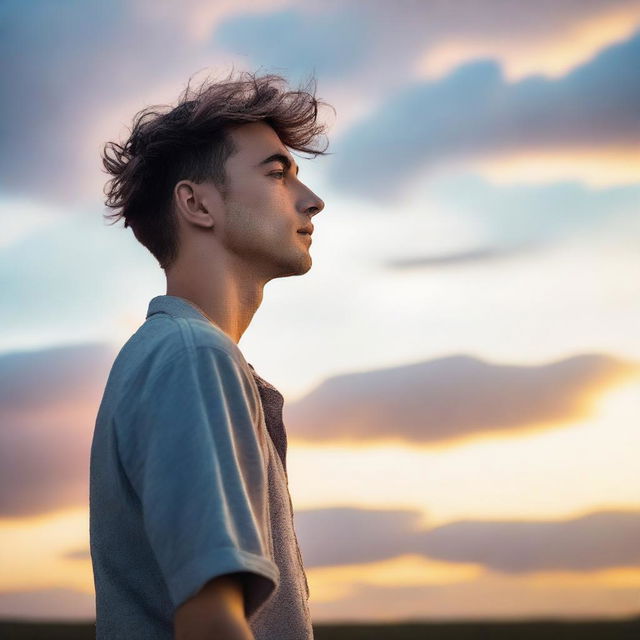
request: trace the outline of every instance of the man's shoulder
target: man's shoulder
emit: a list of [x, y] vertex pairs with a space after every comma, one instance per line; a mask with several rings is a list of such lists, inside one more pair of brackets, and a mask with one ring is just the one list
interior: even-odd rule
[[229, 387], [243, 390], [224, 400], [230, 401], [240, 397], [251, 405], [252, 411], [256, 412], [259, 395], [252, 373], [238, 346], [219, 329], [197, 319], [170, 316], [165, 314], [156, 314], [145, 321], [121, 349], [112, 368], [110, 379], [105, 396], [120, 415], [130, 415], [133, 409], [149, 401], [161, 388], [163, 394], [179, 394], [188, 387], [190, 394], [197, 388], [191, 384], [197, 380], [208, 381], [219, 378]]
[[176, 355], [201, 347], [207, 347], [224, 352], [235, 359], [244, 360], [243, 356], [237, 345], [223, 331], [206, 320], [187, 317], [177, 317], [166, 314], [155, 314], [147, 319], [137, 332], [140, 340], [156, 345], [164, 350], [167, 356]]
[[131, 385], [136, 386], [147, 383], [173, 365], [184, 364], [197, 367], [201, 361], [212, 363], [211, 357], [207, 359], [202, 357], [208, 351], [215, 359], [231, 360], [237, 369], [241, 370], [244, 378], [252, 378], [252, 373], [239, 347], [222, 331], [207, 321], [193, 318], [177, 317], [166, 314], [155, 314], [146, 320], [121, 348], [112, 367], [111, 377], [121, 382], [115, 386], [120, 389], [120, 394], [126, 395], [127, 388]]
[[122, 349], [123, 356], [129, 356], [133, 359], [145, 360], [148, 366], [156, 368], [183, 356], [192, 355], [202, 349], [213, 351], [221, 357], [228, 356], [238, 364], [243, 370], [248, 371], [248, 366], [244, 357], [236, 343], [220, 329], [204, 319], [171, 316], [163, 313], [148, 317]]

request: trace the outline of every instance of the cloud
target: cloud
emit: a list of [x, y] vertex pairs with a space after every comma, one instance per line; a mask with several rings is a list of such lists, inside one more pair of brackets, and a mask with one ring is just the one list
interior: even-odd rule
[[640, 565], [640, 549], [637, 542], [640, 536], [640, 511], [602, 511], [564, 520], [460, 520], [427, 529], [418, 528], [422, 513], [416, 510], [380, 510], [343, 507], [295, 511], [296, 529], [307, 568], [374, 562], [407, 554], [421, 554], [427, 559], [444, 562], [480, 565], [488, 570], [509, 574], [524, 574], [542, 571], [583, 572]]
[[114, 353], [103, 344], [51, 348], [41, 351], [4, 354], [0, 358], [0, 517], [20, 517], [52, 512], [63, 508], [87, 503], [90, 446], [97, 411]]
[[449, 523], [419, 536], [418, 548], [431, 558], [451, 562], [469, 562], [478, 563], [493, 570], [509, 573], [520, 573], [555, 570], [588, 571], [629, 566], [640, 566], [640, 548], [636, 542], [640, 537], [640, 512], [611, 510], [593, 513], [566, 521], [512, 521], [502, 522], [482, 521], [478, 522], [468, 521]]
[[[298, 77], [314, 68], [329, 84], [346, 82], [359, 91], [381, 95], [377, 90], [414, 78], [416, 70], [447, 71], [451, 62], [462, 62], [490, 51], [510, 66], [516, 60], [518, 69], [536, 69], [536, 58], [546, 70], [550, 50], [557, 62], [561, 58], [564, 67], [588, 58], [622, 34], [627, 34], [640, 13], [639, 0], [610, 0], [606, 5], [567, 0], [560, 5], [548, 3], [508, 4], [494, 0], [461, 0], [454, 5], [446, 3], [399, 2], [391, 5], [384, 0], [371, 0], [366, 3], [350, 0], [312, 0], [303, 4], [286, 3], [278, 12], [271, 6], [251, 15], [239, 12], [220, 22], [213, 34], [215, 41], [229, 51], [250, 59], [252, 64], [285, 70]], [[594, 25], [604, 26], [596, 38]], [[572, 37], [571, 48], [566, 43], [567, 35]]]
[[299, 401], [285, 404], [284, 413], [290, 441], [315, 443], [326, 442], [356, 442], [360, 444], [399, 441], [435, 446], [498, 433], [514, 434], [572, 421], [589, 414], [592, 396], [638, 368], [636, 364], [597, 354], [584, 354], [541, 366], [491, 365], [474, 357], [458, 355], [391, 368], [335, 376], [325, 381]]
[[[36, 0], [26, 5], [18, 0], [6, 0], [1, 7], [4, 35], [0, 42], [0, 81], [11, 88], [0, 105], [0, 120], [11, 125], [0, 130], [0, 166], [4, 192], [13, 197], [56, 202], [65, 207], [83, 200], [93, 202], [105, 184], [98, 153], [105, 141], [116, 137], [124, 121], [128, 126], [133, 113], [147, 104], [174, 101], [180, 84], [213, 61], [226, 72], [232, 62], [237, 65], [282, 71], [294, 81], [315, 71], [320, 78], [320, 93], [332, 103], [336, 97], [343, 114], [355, 104], [369, 112], [379, 100], [414, 89], [417, 62], [432, 49], [459, 37], [466, 41], [475, 36], [493, 42], [508, 36], [523, 42], [555, 34], [561, 43], [570, 26], [602, 14], [605, 8], [573, 1], [557, 5], [506, 5], [490, 0], [459, 3], [454, 9], [445, 3], [405, 3], [401, 11], [385, 2], [332, 2], [295, 4], [286, 0], [245, 2], [191, 0], [176, 7], [149, 2], [104, 4], [93, 2], [53, 4], [44, 0]], [[524, 85], [509, 93], [496, 68], [485, 62], [476, 70], [481, 79], [443, 80], [474, 115], [475, 99], [486, 97], [479, 85], [486, 81], [488, 92], [504, 92], [504, 108], [522, 108], [516, 97], [528, 98]], [[619, 77], [624, 67], [619, 65], [608, 81], [606, 73], [597, 82], [600, 96], [609, 95], [614, 103], [633, 101], [634, 75]], [[555, 107], [582, 105], [581, 79], [576, 76], [575, 94], [559, 92]], [[443, 108], [458, 120], [468, 113], [445, 98]], [[627, 0], [607, 3], [607, 12], [639, 5]], [[456, 152], [455, 140], [440, 140], [445, 147], [444, 159]], [[587, 129], [589, 141], [598, 130], [609, 141], [612, 131], [598, 127]], [[629, 81], [627, 94], [611, 93], [610, 88]], [[438, 110], [436, 91], [429, 103], [429, 109]], [[557, 96], [550, 88], [538, 100]], [[611, 111], [603, 96], [599, 106]], [[590, 103], [594, 96], [586, 86]], [[362, 176], [354, 191], [362, 188]], [[425, 105], [417, 104], [419, 115]]]
[[344, 192], [373, 200], [395, 201], [418, 176], [428, 176], [433, 169], [448, 163], [499, 153], [550, 149], [633, 148], [640, 142], [639, 130], [640, 76], [637, 71], [640, 54], [640, 31], [625, 43], [610, 46], [593, 59], [556, 81], [535, 75], [511, 84], [505, 81], [498, 63], [492, 60], [478, 60], [461, 66], [439, 81], [420, 81], [398, 91], [333, 142], [335, 157], [329, 167], [333, 185]]
[[[396, 439], [423, 444], [446, 444], [499, 431], [514, 432], [571, 419], [590, 411], [587, 397], [634, 369], [631, 364], [599, 355], [583, 355], [540, 367], [492, 366], [471, 357], [455, 356], [396, 368], [341, 376], [328, 380], [302, 400], [284, 408], [289, 440], [318, 442], [354, 440], [364, 444]], [[33, 516], [83, 504], [87, 501], [90, 448], [97, 411], [115, 352], [104, 344], [90, 344], [0, 355], [0, 517]]]
[[[566, 583], [561, 580], [543, 585], [509, 576], [490, 574], [471, 580], [432, 580], [423, 585], [402, 585], [370, 584], [357, 579], [345, 590], [342, 581], [329, 581], [330, 589], [340, 593], [340, 597], [315, 597], [316, 591], [311, 583], [311, 604], [313, 620], [350, 623], [415, 624], [424, 620], [428, 626], [420, 629], [428, 637], [453, 637], [457, 634], [469, 637], [588, 637], [594, 630], [594, 625], [610, 638], [636, 635], [638, 627], [638, 588], [636, 584]], [[606, 619], [606, 630], [593, 620]], [[576, 636], [568, 635], [567, 623]]]
[[[635, 631], [640, 620], [637, 615], [638, 590], [636, 585], [568, 584], [546, 584], [543, 589], [537, 584], [502, 575], [484, 575], [475, 580], [431, 582], [425, 585], [388, 586], [357, 581], [347, 590], [336, 588], [337, 597], [316, 597], [313, 581], [310, 605], [314, 623], [325, 624], [360, 621], [364, 624], [389, 623], [426, 623], [419, 629], [434, 637], [449, 635], [453, 627], [475, 628], [474, 621], [481, 623], [483, 632], [495, 632], [495, 636], [504, 635], [505, 627], [509, 625], [511, 635], [517, 634], [522, 623], [522, 632], [531, 635], [551, 635], [558, 629], [558, 636], [566, 634], [567, 618], [585, 618], [583, 622], [571, 622], [573, 628], [588, 631], [593, 630], [593, 617], [608, 618], [607, 627], [616, 638], [622, 633]], [[4, 618], [60, 621], [83, 620], [90, 624], [95, 620], [95, 594], [72, 589], [53, 589], [0, 592], [0, 615]], [[544, 619], [539, 623], [530, 620], [538, 617]], [[623, 619], [613, 621], [612, 615]], [[518, 618], [512, 623], [503, 621]], [[444, 630], [438, 621], [447, 625]], [[636, 618], [627, 620], [634, 613]]]
[[264, 12], [259, 14], [231, 16], [219, 24], [213, 36], [217, 44], [236, 54], [249, 57], [255, 64], [264, 65], [268, 71], [284, 71], [293, 83], [302, 81], [311, 73], [326, 77], [349, 74], [366, 63], [366, 53], [369, 46], [368, 30], [372, 28], [369, 15], [360, 6], [346, 5], [339, 11], [310, 11], [299, 6], [275, 12]]
[[474, 5], [485, 5], [486, 16], [496, 23], [494, 29], [487, 25], [483, 30], [464, 29], [472, 22], [482, 22], [472, 13], [480, 6], [464, 7], [473, 11], [458, 12], [458, 22], [439, 40], [428, 45], [418, 65], [419, 70], [430, 78], [441, 77], [463, 62], [479, 58], [491, 58], [500, 60], [506, 75], [511, 80], [538, 73], [558, 78], [589, 59], [605, 46], [628, 38], [640, 23], [640, 3], [636, 0], [624, 0], [620, 2], [598, 2], [582, 3], [571, 1], [561, 3], [498, 4], [490, 2], [475, 2]]
[[296, 509], [295, 516], [296, 531], [304, 556], [305, 566], [311, 568], [326, 566], [372, 562], [393, 557], [415, 550], [412, 540], [414, 530], [422, 515], [418, 510], [402, 509], [381, 510], [344, 507], [330, 507], [320, 509], [304, 510]]
[[[0, 110], [0, 120], [11, 125], [2, 127], [0, 166], [4, 190], [15, 195], [44, 199], [53, 195], [59, 202], [69, 202], [78, 196], [78, 184], [89, 177], [98, 163], [98, 152], [94, 147], [89, 170], [87, 149], [81, 153], [85, 140], [107, 91], [96, 91], [108, 79], [111, 100], [117, 100], [123, 85], [131, 89], [131, 83], [122, 83], [119, 88], [113, 71], [126, 61], [118, 49], [118, 44], [131, 35], [131, 25], [126, 22], [125, 3], [118, 2], [107, 5], [96, 3], [80, 4], [76, 2], [55, 4], [41, 0], [25, 4], [16, 0], [3, 3], [3, 36], [0, 41], [0, 81], [11, 91], [4, 91]], [[137, 67], [136, 59], [127, 61]]]
[[640, 198], [640, 185], [615, 186], [602, 189], [590, 189], [575, 181], [560, 181], [553, 184], [541, 185], [514, 184], [497, 187], [474, 175], [468, 174], [462, 177], [443, 179], [427, 188], [434, 199], [459, 213], [473, 219], [487, 230], [487, 234], [497, 246], [506, 248], [528, 243], [545, 243], [563, 238], [616, 217], [637, 217]]
[[[602, 510], [563, 520], [458, 520], [430, 528], [421, 528], [422, 512], [414, 509], [394, 509], [382, 510], [347, 507], [329, 507], [295, 511], [295, 526], [306, 568], [313, 569], [324, 567], [373, 563], [391, 559], [404, 555], [421, 555], [428, 560], [456, 564], [477, 564], [489, 571], [515, 575], [542, 572], [588, 572], [617, 568], [640, 566], [640, 549], [636, 543], [640, 533], [640, 511]], [[80, 548], [63, 556], [70, 559], [87, 559], [89, 550]]]
[[[209, 3], [191, 0], [180, 5], [163, 7], [147, 0], [131, 4], [120, 0], [107, 4], [95, 1], [54, 3], [44, 0], [35, 0], [26, 4], [18, 0], [5, 0], [0, 9], [3, 31], [0, 41], [0, 83], [11, 90], [4, 91], [0, 111], [0, 164], [3, 192], [14, 197], [55, 202], [64, 206], [97, 201], [106, 179], [99, 156], [103, 143], [122, 135], [123, 120], [129, 128], [134, 113], [146, 105], [176, 100], [188, 78], [214, 60], [226, 75], [229, 60], [202, 41], [201, 29], [210, 30], [227, 15], [252, 4], [240, 2]], [[159, 98], [158, 93], [165, 93], [168, 98]], [[260, 10], [264, 3], [258, 2], [255, 6]]]
[[412, 269], [418, 267], [443, 267], [454, 265], [484, 262], [494, 259], [500, 259], [516, 253], [516, 249], [506, 250], [500, 250], [496, 248], [485, 247], [471, 250], [447, 253], [439, 255], [404, 257], [388, 260], [383, 264], [390, 269]]
[[559, 181], [553, 184], [541, 185], [514, 184], [497, 187], [473, 173], [444, 177], [430, 183], [414, 194], [415, 201], [424, 201], [428, 196], [431, 208], [454, 211], [458, 217], [476, 229], [481, 239], [481, 245], [464, 251], [422, 255], [404, 255], [385, 261], [385, 266], [395, 269], [422, 267], [439, 267], [504, 258], [530, 250], [536, 250], [586, 232], [598, 233], [605, 225], [611, 227], [614, 222], [623, 226], [638, 218], [638, 204], [640, 200], [640, 185], [615, 186], [601, 189], [591, 189], [577, 182]]
[[60, 621], [65, 620], [75, 621], [82, 619], [89, 621], [95, 620], [95, 594], [68, 588], [51, 588], [47, 589], [36, 589], [9, 591], [0, 591], [0, 616], [4, 618], [47, 621], [52, 620]]

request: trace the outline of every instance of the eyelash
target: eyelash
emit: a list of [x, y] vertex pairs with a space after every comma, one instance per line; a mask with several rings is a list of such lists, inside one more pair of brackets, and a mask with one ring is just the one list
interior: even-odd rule
[[273, 172], [269, 175], [278, 175], [284, 178], [285, 174], [285, 172], [283, 171], [275, 171], [277, 172]]

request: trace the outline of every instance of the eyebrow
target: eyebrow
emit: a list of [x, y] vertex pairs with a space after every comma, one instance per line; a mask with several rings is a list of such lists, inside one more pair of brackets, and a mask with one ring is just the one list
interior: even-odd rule
[[[291, 168], [292, 164], [289, 158], [285, 154], [279, 153], [275, 153], [260, 162], [257, 166], [261, 166], [268, 163], [278, 161], [276, 162], [281, 162], [287, 171]], [[296, 176], [299, 172], [299, 166], [296, 166]]]

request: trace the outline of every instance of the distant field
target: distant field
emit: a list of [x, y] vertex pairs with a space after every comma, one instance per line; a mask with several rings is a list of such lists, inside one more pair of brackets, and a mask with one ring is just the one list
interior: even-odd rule
[[[629, 620], [613, 622], [538, 622], [504, 623], [500, 622], [432, 623], [423, 623], [388, 625], [314, 625], [315, 640], [520, 640], [544, 639], [555, 640], [640, 640], [640, 617]], [[5, 640], [94, 640], [96, 627], [90, 624], [55, 624], [0, 621], [0, 639]]]

